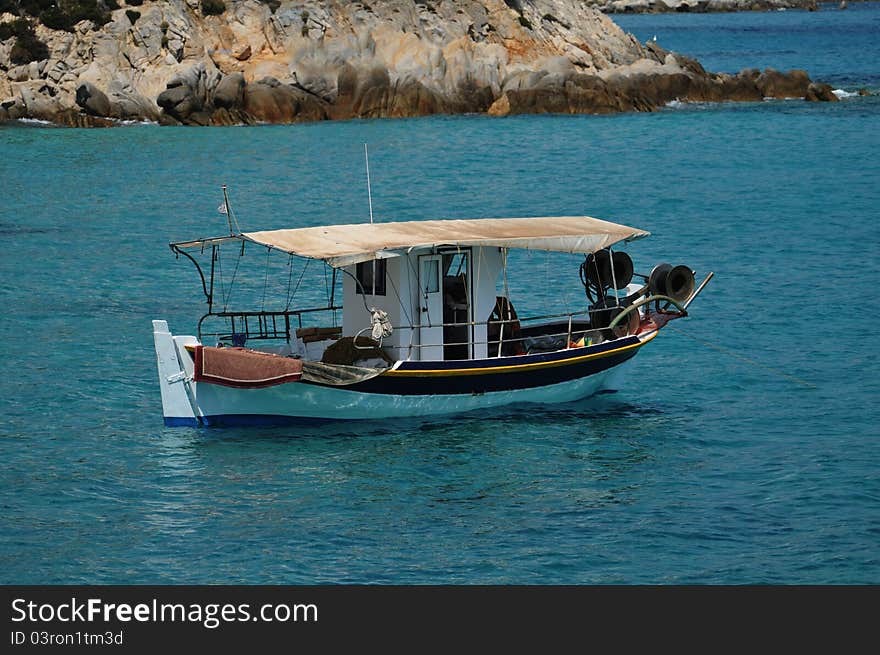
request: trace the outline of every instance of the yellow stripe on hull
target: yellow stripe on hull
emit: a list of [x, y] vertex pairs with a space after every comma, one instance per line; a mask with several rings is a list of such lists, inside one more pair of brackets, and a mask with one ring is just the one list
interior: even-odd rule
[[594, 359], [600, 359], [633, 349], [638, 349], [656, 337], [659, 332], [655, 332], [637, 343], [606, 351], [579, 356], [561, 360], [548, 362], [538, 362], [489, 367], [454, 369], [388, 370], [379, 376], [407, 377], [437, 377], [493, 374], [501, 372], [509, 373], [558, 367], [582, 362]]

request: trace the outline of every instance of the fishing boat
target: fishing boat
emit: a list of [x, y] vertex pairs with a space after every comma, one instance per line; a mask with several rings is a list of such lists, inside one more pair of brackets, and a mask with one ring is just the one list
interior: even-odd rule
[[[573, 402], [607, 389], [613, 375], [672, 320], [687, 316], [688, 307], [713, 276], [710, 271], [697, 287], [693, 270], [683, 265], [658, 264], [645, 274], [635, 273], [631, 258], [621, 246], [650, 235], [643, 230], [587, 216], [498, 218], [383, 222], [242, 232], [233, 217], [225, 187], [221, 211], [228, 216], [228, 235], [170, 243], [172, 251], [195, 264], [207, 305], [193, 335], [173, 335], [166, 320], [152, 321], [165, 425], [176, 426], [260, 425], [427, 416], [472, 411], [512, 404]], [[510, 255], [518, 251], [567, 253], [579, 262], [570, 279], [582, 301], [576, 310], [519, 316], [508, 285]], [[259, 306], [228, 306], [229, 263], [223, 280], [223, 253], [239, 258], [258, 253], [286, 257], [290, 265], [285, 305], [266, 309], [266, 286]], [[328, 293], [318, 306], [291, 305], [293, 278], [300, 289], [309, 262], [319, 262]], [[305, 262], [300, 276], [292, 275], [297, 261]], [[518, 274], [535, 275], [521, 267]]]

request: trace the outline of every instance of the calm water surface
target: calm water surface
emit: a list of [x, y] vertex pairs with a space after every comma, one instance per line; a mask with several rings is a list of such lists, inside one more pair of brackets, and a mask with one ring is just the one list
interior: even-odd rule
[[[795, 101], [694, 107], [612, 117], [456, 117], [222, 129], [136, 127], [86, 131], [17, 126], [0, 128], [0, 235], [0, 301], [4, 305], [0, 398], [0, 582], [11, 583], [765, 583], [880, 583], [880, 502], [877, 327], [870, 294], [880, 275], [879, 98], [869, 96], [821, 106]], [[655, 235], [629, 248], [640, 270], [665, 260], [718, 274], [694, 306], [692, 318], [678, 323], [633, 360], [613, 395], [572, 405], [520, 408], [461, 417], [310, 429], [164, 429], [149, 320], [166, 317], [175, 332], [191, 332], [203, 307], [196, 276], [186, 262], [173, 260], [168, 241], [223, 232], [217, 185], [228, 182], [243, 228], [266, 228], [367, 220], [361, 146], [369, 142], [377, 220], [587, 213], [648, 229]], [[853, 5], [845, 12], [623, 17], [627, 30], [702, 58], [710, 69], [800, 66], [844, 88], [878, 85], [877, 4]], [[519, 306], [535, 309], [578, 298], [577, 270], [534, 255], [519, 258], [510, 279]], [[875, 25], [869, 58], [862, 31]]]

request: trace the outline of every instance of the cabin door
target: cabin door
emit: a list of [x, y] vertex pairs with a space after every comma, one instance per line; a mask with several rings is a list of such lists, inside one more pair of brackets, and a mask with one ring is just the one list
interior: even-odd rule
[[442, 261], [442, 255], [424, 255], [419, 257], [419, 326], [420, 360], [442, 360], [444, 352], [443, 346], [444, 340], [443, 325], [443, 300], [441, 271]]
[[470, 262], [470, 249], [465, 248], [443, 253], [442, 277], [444, 330], [444, 360], [462, 360], [471, 358], [473, 337], [471, 325], [470, 327], [472, 298]]

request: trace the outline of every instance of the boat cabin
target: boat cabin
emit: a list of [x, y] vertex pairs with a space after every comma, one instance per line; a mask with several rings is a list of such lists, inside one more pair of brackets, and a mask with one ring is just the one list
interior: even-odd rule
[[496, 288], [502, 272], [503, 256], [501, 247], [439, 247], [419, 248], [397, 256], [361, 262], [345, 267], [343, 279], [343, 334], [354, 335], [371, 326], [371, 307], [386, 311], [393, 326], [399, 326], [381, 344], [393, 360], [450, 360], [481, 359], [489, 356], [487, 326], [497, 302]]

